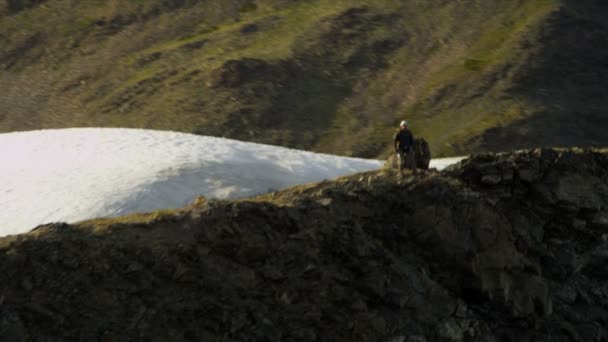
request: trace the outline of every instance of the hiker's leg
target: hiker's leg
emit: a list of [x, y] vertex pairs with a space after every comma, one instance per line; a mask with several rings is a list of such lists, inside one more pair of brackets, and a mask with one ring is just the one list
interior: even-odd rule
[[406, 160], [407, 156], [406, 156], [403, 151], [398, 151], [399, 163], [399, 172], [402, 176], [404, 168], [406, 167], [407, 159]]
[[408, 160], [409, 168], [414, 172], [412, 173], [417, 174], [416, 162], [415, 155], [413, 151], [412, 150], [409, 154], [408, 152]]

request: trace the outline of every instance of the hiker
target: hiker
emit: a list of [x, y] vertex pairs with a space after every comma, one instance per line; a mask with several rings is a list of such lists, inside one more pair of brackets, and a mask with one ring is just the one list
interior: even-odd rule
[[402, 176], [403, 174], [403, 169], [406, 168], [413, 170], [414, 174], [417, 174], [415, 159], [414, 140], [413, 134], [411, 132], [408, 128], [408, 124], [406, 120], [400, 122], [400, 126], [394, 136], [394, 145], [395, 151], [398, 156], [399, 166], [399, 171]]

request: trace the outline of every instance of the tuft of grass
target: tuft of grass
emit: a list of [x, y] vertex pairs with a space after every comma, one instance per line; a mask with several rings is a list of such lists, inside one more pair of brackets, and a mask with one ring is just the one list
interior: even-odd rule
[[464, 67], [469, 70], [474, 71], [481, 71], [487, 63], [488, 62], [477, 59], [465, 59], [464, 63]]
[[149, 226], [155, 223], [170, 221], [178, 217], [180, 210], [176, 209], [163, 209], [147, 213], [136, 213], [118, 217], [104, 218], [99, 218], [78, 222], [77, 225], [82, 226], [91, 226], [100, 229], [106, 228], [112, 226], [127, 224], [132, 225], [142, 225]]

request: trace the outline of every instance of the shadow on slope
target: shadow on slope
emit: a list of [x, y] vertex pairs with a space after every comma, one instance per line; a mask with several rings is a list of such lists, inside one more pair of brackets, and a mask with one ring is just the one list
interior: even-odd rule
[[604, 134], [608, 123], [608, 105], [605, 100], [608, 95], [606, 83], [608, 76], [608, 28], [603, 19], [608, 13], [608, 8], [605, 3], [598, 1], [567, 1], [565, 5], [548, 17], [539, 30], [538, 40], [527, 44], [539, 44], [537, 51], [528, 61], [528, 65], [516, 75], [511, 91], [514, 96], [523, 97], [538, 109], [529, 115], [519, 120], [489, 129], [477, 141], [481, 149], [497, 151], [546, 145], [567, 147], [578, 146], [591, 146], [600, 147], [608, 145], [608, 135]]

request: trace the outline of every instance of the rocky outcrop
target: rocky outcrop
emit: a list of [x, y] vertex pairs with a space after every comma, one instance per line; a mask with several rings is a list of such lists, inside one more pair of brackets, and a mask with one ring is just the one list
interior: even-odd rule
[[0, 335], [9, 340], [169, 340], [408, 341], [605, 341], [608, 337], [608, 271], [608, 232], [606, 222], [608, 198], [608, 154], [597, 151], [539, 149], [506, 154], [474, 156], [443, 172], [427, 171], [418, 176], [400, 179], [394, 170], [371, 172], [290, 189], [246, 200], [228, 202], [200, 200], [173, 215], [160, 215], [150, 222], [134, 223], [94, 221], [77, 225], [55, 224], [40, 227], [30, 233], [0, 240]]
[[3, 0], [0, 4], [0, 15], [3, 11], [3, 7], [7, 13], [12, 14], [27, 8], [33, 7], [47, 0]]
[[423, 138], [416, 138], [415, 141], [416, 160], [416, 164], [418, 168], [427, 169], [429, 168], [431, 159], [431, 153], [429, 145], [427, 141]]

